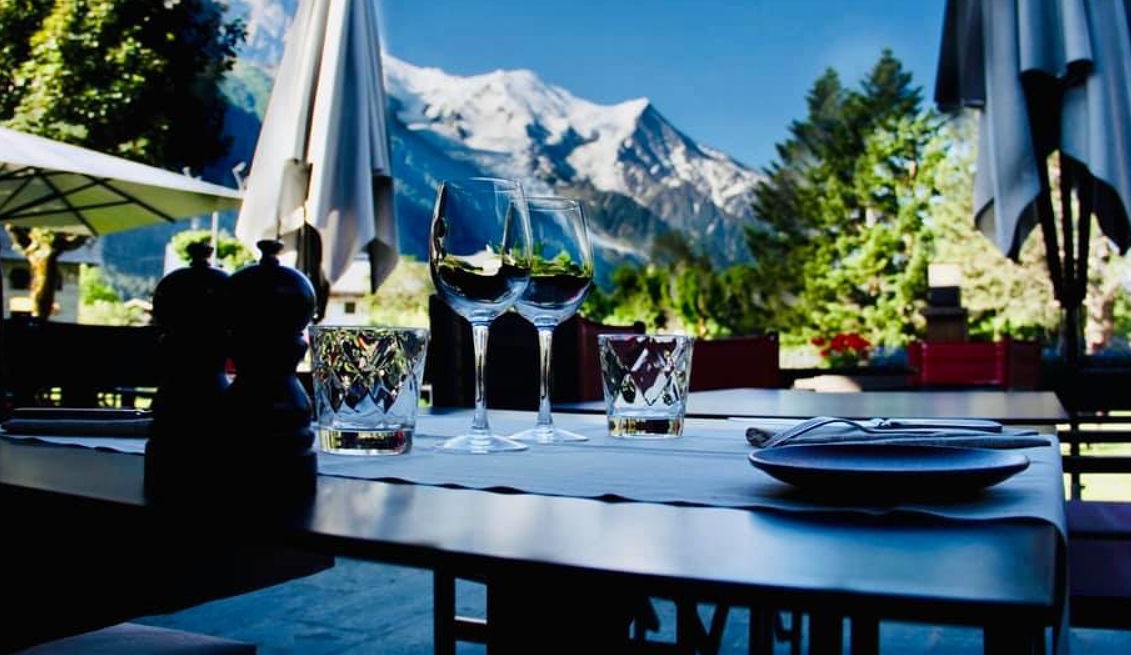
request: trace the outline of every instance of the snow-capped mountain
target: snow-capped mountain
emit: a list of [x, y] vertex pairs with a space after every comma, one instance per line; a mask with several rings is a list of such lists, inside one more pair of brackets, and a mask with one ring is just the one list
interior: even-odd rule
[[[598, 277], [606, 281], [617, 263], [626, 260], [645, 261], [655, 235], [672, 230], [680, 232], [720, 264], [748, 259], [741, 226], [754, 220], [750, 204], [752, 190], [760, 175], [722, 152], [698, 143], [677, 129], [644, 97], [606, 106], [582, 99], [526, 70], [497, 71], [462, 77], [434, 68], [420, 67], [385, 54], [382, 59], [390, 105], [388, 120], [395, 181], [399, 239], [402, 252], [424, 259], [427, 251], [427, 232], [435, 191], [444, 178], [487, 175], [521, 179], [532, 194], [553, 192], [582, 199], [588, 208], [598, 259]], [[225, 184], [235, 162], [251, 162], [258, 126], [297, 0], [230, 0], [231, 14], [244, 19], [249, 34], [226, 91], [232, 103], [225, 125], [234, 143], [228, 158], [206, 171]]]
[[721, 262], [745, 257], [740, 227], [753, 219], [749, 198], [759, 175], [723, 153], [696, 143], [669, 123], [647, 99], [635, 99], [613, 105], [601, 105], [577, 97], [526, 70], [498, 71], [463, 78], [434, 68], [421, 68], [387, 55], [383, 59], [387, 91], [391, 99], [391, 122], [395, 162], [418, 170], [407, 176], [428, 187], [422, 195], [408, 192], [404, 200], [430, 208], [431, 190], [452, 169], [441, 165], [433, 176], [429, 170], [432, 156], [440, 155], [460, 168], [485, 174], [518, 178], [535, 193], [551, 191], [588, 200], [599, 244], [644, 256], [654, 234], [671, 229], [683, 232], [694, 242], [702, 245]]
[[229, 15], [241, 17], [247, 28], [247, 37], [239, 55], [273, 69], [281, 61], [284, 44], [284, 36], [296, 11], [298, 0], [233, 0], [229, 3]]

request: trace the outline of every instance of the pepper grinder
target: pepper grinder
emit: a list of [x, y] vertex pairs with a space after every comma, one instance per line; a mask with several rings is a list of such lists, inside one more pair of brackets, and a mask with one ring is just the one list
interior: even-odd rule
[[314, 442], [312, 401], [296, 375], [296, 368], [308, 348], [302, 334], [312, 320], [316, 304], [315, 291], [308, 278], [297, 270], [281, 265], [277, 258], [283, 243], [266, 239], [257, 243], [262, 255], [260, 261], [232, 274], [229, 281], [230, 303], [230, 347], [236, 378], [223, 394], [221, 405], [226, 416], [226, 442], [244, 474], [242, 479], [253, 485], [259, 493], [287, 496], [312, 494], [316, 485], [317, 457], [312, 447]]
[[145, 491], [150, 496], [196, 496], [202, 492], [218, 455], [214, 450], [216, 430], [223, 425], [221, 401], [228, 386], [225, 364], [227, 358], [228, 274], [208, 264], [213, 248], [204, 242], [188, 245], [190, 265], [167, 274], [155, 288], [153, 300], [153, 321], [158, 331], [158, 355], [161, 359], [159, 384], [152, 408], [153, 419], [145, 454]]

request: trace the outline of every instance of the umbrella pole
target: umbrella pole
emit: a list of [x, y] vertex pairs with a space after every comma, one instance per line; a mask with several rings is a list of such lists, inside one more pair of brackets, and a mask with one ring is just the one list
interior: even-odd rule
[[[1066, 359], [1070, 375], [1075, 375], [1078, 369], [1080, 350], [1080, 308], [1083, 298], [1082, 290], [1086, 283], [1086, 254], [1077, 259], [1073, 231], [1072, 191], [1073, 187], [1073, 171], [1071, 163], [1061, 151], [1059, 155], [1060, 173], [1059, 178], [1063, 257], [1063, 270], [1061, 303], [1065, 310], [1065, 337]], [[1081, 229], [1080, 238], [1085, 234]], [[1081, 242], [1080, 247], [1087, 248]]]
[[1069, 312], [1070, 303], [1067, 302], [1064, 272], [1061, 266], [1061, 259], [1051, 195], [1051, 188], [1046, 160], [1039, 158], [1037, 167], [1041, 189], [1036, 200], [1036, 207], [1045, 247], [1045, 257], [1054, 296], [1058, 303], [1065, 312], [1062, 328], [1064, 332], [1063, 348], [1067, 372], [1071, 375], [1076, 363], [1076, 357], [1072, 354], [1074, 349], [1068, 342], [1076, 343], [1070, 335], [1069, 322], [1075, 318]]

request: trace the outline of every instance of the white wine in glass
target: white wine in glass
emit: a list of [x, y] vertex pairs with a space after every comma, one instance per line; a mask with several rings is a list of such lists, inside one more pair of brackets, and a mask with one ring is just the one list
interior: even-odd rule
[[488, 420], [485, 395], [485, 364], [489, 326], [500, 315], [511, 307], [526, 288], [530, 277], [531, 238], [526, 199], [518, 181], [490, 178], [469, 178], [442, 182], [438, 192], [430, 229], [429, 262], [432, 280], [438, 294], [453, 310], [471, 323], [474, 344], [475, 408], [472, 424], [468, 431], [439, 444], [438, 448], [443, 451], [475, 454], [523, 450], [527, 445], [491, 431]]
[[585, 214], [581, 205], [574, 200], [556, 197], [529, 197], [527, 201], [533, 244], [530, 282], [515, 304], [516, 311], [536, 327], [539, 339], [540, 380], [538, 417], [535, 426], [511, 436], [516, 440], [552, 443], [588, 440], [585, 436], [558, 428], [553, 424], [550, 399], [552, 336], [556, 326], [576, 313], [591, 288], [593, 275], [593, 265]]

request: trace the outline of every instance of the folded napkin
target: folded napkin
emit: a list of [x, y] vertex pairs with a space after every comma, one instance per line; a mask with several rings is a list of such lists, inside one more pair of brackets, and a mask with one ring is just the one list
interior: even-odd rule
[[937, 445], [980, 448], [1022, 448], [1048, 446], [1052, 441], [1033, 430], [1010, 429], [991, 421], [947, 420], [874, 419], [866, 421], [856, 421], [835, 417], [816, 417], [788, 429], [776, 432], [753, 426], [746, 429], [746, 438], [754, 447], [767, 448], [799, 444], [841, 443]]
[[13, 411], [12, 416], [2, 423], [3, 430], [9, 434], [55, 436], [147, 437], [152, 421], [150, 411], [140, 410], [57, 408], [20, 408]]

